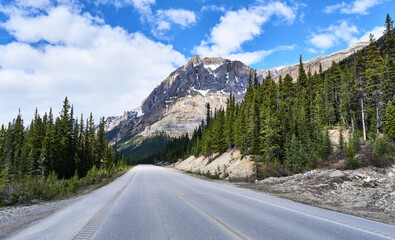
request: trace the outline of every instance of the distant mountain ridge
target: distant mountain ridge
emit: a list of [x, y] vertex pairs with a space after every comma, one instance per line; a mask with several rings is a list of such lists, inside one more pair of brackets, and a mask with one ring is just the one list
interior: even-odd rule
[[[213, 109], [218, 109], [226, 106], [226, 102], [231, 91], [238, 101], [243, 99], [246, 90], [248, 86], [248, 77], [254, 70], [240, 61], [233, 61], [219, 57], [220, 58], [201, 58], [198, 56], [193, 56], [187, 63], [174, 71], [152, 91], [148, 97], [144, 100], [139, 108], [124, 112], [123, 116], [113, 117], [108, 117], [105, 123], [106, 137], [111, 143], [139, 134], [144, 137], [151, 136], [158, 132], [163, 132], [171, 136], [179, 136], [186, 133], [191, 133], [205, 118], [206, 111], [205, 106], [208, 102]], [[323, 71], [329, 68], [333, 61], [338, 62], [343, 60], [357, 51], [365, 47], [370, 43], [362, 42], [345, 49], [326, 56], [319, 56], [304, 62], [305, 69], [312, 72], [319, 71], [320, 63]], [[260, 81], [270, 73], [276, 79], [281, 75], [290, 74], [296, 82], [298, 67], [298, 63], [287, 66], [283, 66], [267, 69], [257, 71], [258, 79]]]

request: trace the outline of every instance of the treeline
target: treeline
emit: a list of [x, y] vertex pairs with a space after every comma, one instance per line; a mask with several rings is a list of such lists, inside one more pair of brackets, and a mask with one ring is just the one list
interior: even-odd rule
[[[280, 77], [277, 84], [269, 74], [260, 84], [255, 72], [249, 79], [249, 85], [242, 103], [236, 103], [234, 96], [230, 95], [226, 108], [226, 112], [222, 109], [212, 111], [207, 103], [207, 111], [206, 122], [196, 129], [192, 137], [185, 136], [169, 141], [161, 155], [161, 161], [172, 161], [192, 155], [208, 155], [215, 152], [223, 152], [229, 149], [237, 148], [243, 153], [260, 156], [268, 169], [273, 169], [278, 174], [285, 174], [298, 172], [316, 167], [334, 154], [329, 137], [328, 128], [339, 125], [350, 130], [351, 136], [347, 145], [344, 136], [340, 135], [339, 152], [346, 155], [346, 167], [356, 167], [364, 163], [354, 157], [360, 146], [360, 142], [371, 142], [372, 147], [384, 155], [393, 152], [393, 146], [389, 141], [395, 141], [395, 112], [394, 108], [395, 84], [395, 40], [392, 20], [388, 14], [385, 26], [385, 45], [382, 56], [372, 34], [364, 56], [360, 50], [356, 54], [353, 65], [347, 64], [343, 66], [333, 62], [331, 67], [324, 72], [305, 72], [301, 56], [298, 77], [295, 82], [290, 75]], [[380, 166], [393, 160], [392, 156], [385, 155], [386, 160], [380, 161]], [[386, 139], [380, 137], [384, 133]]]
[[104, 118], [101, 119], [97, 130], [92, 115], [85, 121], [82, 115], [80, 119], [74, 117], [73, 108], [66, 97], [59, 117], [54, 118], [52, 109], [41, 118], [36, 109], [34, 117], [29, 126], [25, 127], [21, 113], [6, 127], [2, 124], [0, 132], [0, 166], [2, 170], [0, 177], [0, 194], [3, 186], [18, 182], [28, 182], [34, 178], [38, 177], [44, 179], [48, 177], [58, 179], [80, 178], [86, 176], [89, 170], [93, 168], [98, 169], [110, 169], [123, 164], [121, 156], [115, 151], [115, 147], [109, 145], [104, 136]]

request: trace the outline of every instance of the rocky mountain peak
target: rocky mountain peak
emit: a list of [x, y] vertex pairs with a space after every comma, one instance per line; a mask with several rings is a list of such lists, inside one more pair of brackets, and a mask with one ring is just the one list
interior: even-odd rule
[[[164, 132], [171, 136], [179, 136], [186, 133], [192, 133], [195, 128], [205, 119], [206, 110], [205, 106], [208, 102], [213, 109], [224, 108], [231, 92], [235, 95], [236, 99], [241, 101], [248, 86], [248, 79], [253, 69], [239, 61], [233, 61], [219, 57], [206, 57], [202, 58], [197, 55], [195, 55], [184, 65], [174, 71], [152, 91], [150, 95], [142, 102], [141, 106], [118, 117], [109, 117], [106, 122], [107, 137], [113, 142], [117, 141], [135, 134], [139, 134], [143, 136], [149, 136], [158, 132]], [[323, 71], [330, 67], [333, 61], [338, 62], [344, 59], [352, 54], [368, 45], [368, 43], [358, 43], [344, 50], [336, 52], [327, 56], [319, 56], [304, 62], [305, 69], [313, 72], [318, 70], [321, 63]], [[298, 72], [298, 63], [294, 63], [296, 64], [257, 71], [258, 79], [260, 82], [270, 72], [272, 76], [276, 79], [281, 75], [289, 74], [296, 80]]]
[[191, 65], [189, 64], [198, 65], [202, 63], [202, 62], [201, 58], [197, 55], [194, 55], [193, 57], [189, 59], [186, 65]]

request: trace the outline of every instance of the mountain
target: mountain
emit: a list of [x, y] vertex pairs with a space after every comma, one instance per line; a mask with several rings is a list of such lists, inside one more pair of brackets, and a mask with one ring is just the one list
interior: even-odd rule
[[[206, 110], [205, 106], [208, 102], [212, 109], [218, 109], [226, 106], [226, 102], [231, 91], [235, 96], [237, 100], [241, 100], [248, 86], [248, 80], [249, 76], [254, 70], [248, 66], [239, 61], [233, 61], [222, 58], [201, 58], [198, 56], [193, 56], [187, 63], [174, 71], [152, 91], [150, 95], [144, 100], [139, 108], [124, 112], [123, 116], [113, 117], [108, 117], [105, 123], [106, 137], [113, 143], [120, 140], [125, 141], [133, 136], [140, 135], [144, 137], [151, 136], [158, 132], [163, 132], [170, 136], [179, 136], [188, 132], [190, 134], [205, 118]], [[326, 56], [319, 56], [303, 63], [307, 70], [318, 71], [321, 63], [323, 71], [330, 67], [332, 61], [338, 62], [342, 60], [368, 45], [365, 41], [354, 45], [351, 47]], [[256, 71], [260, 82], [270, 72], [275, 79], [288, 73], [296, 80], [298, 68], [298, 64], [291, 65]]]
[[[360, 50], [369, 45], [369, 42], [359, 42], [348, 48], [347, 49], [338, 51], [329, 55], [322, 56], [318, 56], [310, 60], [303, 62], [305, 67], [306, 71], [311, 71], [312, 73], [319, 72], [320, 64], [322, 67], [322, 71], [324, 71], [330, 67], [333, 61], [337, 63], [343, 60]], [[291, 65], [285, 66], [281, 66], [273, 68], [261, 70], [258, 71], [258, 75], [268, 76], [267, 75], [270, 70], [271, 75], [276, 79], [280, 76], [284, 76], [288, 74], [295, 80], [298, 76], [299, 62]]]
[[233, 61], [221, 58], [201, 58], [198, 56], [193, 56], [186, 64], [180, 67], [169, 75], [161, 84], [157, 86], [143, 102], [140, 107], [129, 112], [125, 112], [123, 116], [107, 118], [106, 123], [107, 138], [113, 142], [118, 140], [127, 135], [141, 134], [143, 136], [150, 136], [157, 132], [164, 132], [171, 136], [179, 136], [186, 132], [191, 133], [205, 118], [206, 109], [205, 106], [207, 102], [211, 104], [212, 109], [225, 107], [230, 91], [234, 93], [237, 99], [241, 100], [248, 85], [248, 78], [253, 69], [238, 61]]

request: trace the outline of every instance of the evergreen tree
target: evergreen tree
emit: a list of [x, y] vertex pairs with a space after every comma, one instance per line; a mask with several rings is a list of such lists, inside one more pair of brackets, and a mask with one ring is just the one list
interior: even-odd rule
[[375, 124], [376, 131], [378, 134], [381, 123], [381, 101], [380, 103], [382, 92], [382, 88], [381, 90], [383, 75], [382, 76], [383, 68], [383, 60], [380, 54], [380, 52], [375, 43], [373, 35], [371, 33], [370, 38], [370, 44], [368, 48], [367, 61], [367, 66], [366, 73], [367, 83], [366, 90], [368, 97], [369, 101], [370, 113], [371, 111], [370, 117], [374, 120]]
[[385, 115], [386, 122], [385, 123], [385, 134], [393, 141], [395, 141], [395, 107], [392, 103], [392, 101], [390, 101], [387, 105]]
[[385, 61], [384, 69], [383, 96], [383, 102], [386, 103], [391, 100], [394, 100], [395, 92], [395, 39], [393, 29], [393, 21], [388, 13], [387, 15], [384, 27], [385, 27], [384, 34], [386, 34], [385, 37], [384, 57]]
[[301, 54], [300, 57], [299, 64], [298, 77], [297, 81], [299, 88], [306, 88], [308, 83], [307, 75], [306, 74], [303, 63], [302, 56]]

